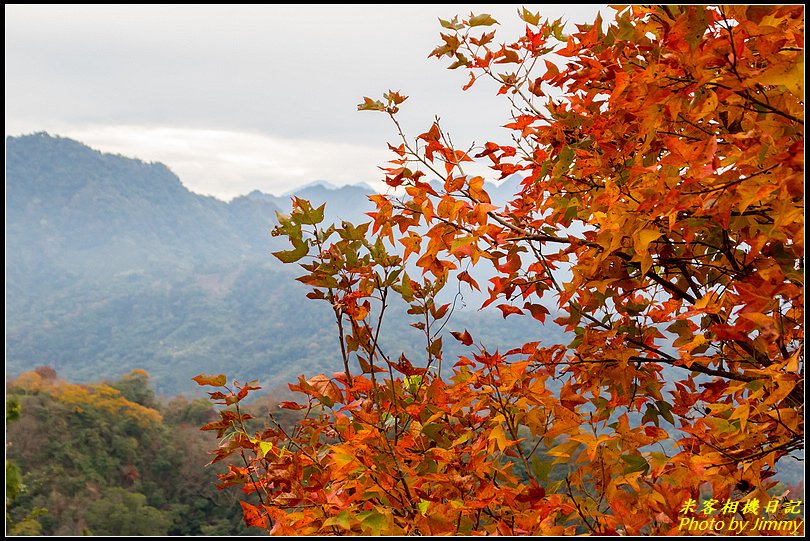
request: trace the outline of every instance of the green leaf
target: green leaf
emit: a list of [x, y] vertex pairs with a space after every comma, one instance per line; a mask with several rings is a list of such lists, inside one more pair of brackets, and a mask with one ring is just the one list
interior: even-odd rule
[[468, 431], [466, 432], [465, 432], [455, 440], [451, 443], [450, 447], [455, 447], [459, 445], [463, 444], [470, 440], [472, 436], [472, 432]]
[[341, 229], [336, 230], [343, 240], [352, 240], [359, 241], [365, 238], [370, 223], [363, 223], [357, 226], [347, 221], [343, 221], [341, 225]]
[[298, 261], [308, 254], [308, 245], [305, 240], [296, 241], [295, 239], [291, 239], [293, 242], [294, 248], [293, 250], [273, 252], [272, 254], [277, 258], [284, 263], [293, 263]]
[[546, 491], [551, 494], [555, 493], [560, 490], [563, 484], [564, 480], [559, 480], [551, 483], [546, 486]]
[[551, 26], [553, 35], [557, 40], [563, 42], [567, 42], [568, 37], [565, 35], [563, 33], [564, 24], [562, 22], [562, 18], [561, 18], [554, 21]]
[[469, 22], [469, 27], [484, 26], [490, 26], [498, 23], [490, 14], [471, 15]]
[[385, 105], [381, 101], [377, 100], [373, 100], [367, 97], [364, 97], [364, 102], [358, 105], [357, 107], [359, 111], [367, 110], [376, 111], [382, 111], [385, 109]]
[[578, 216], [578, 205], [575, 203], [568, 207], [563, 217], [562, 222], [566, 223], [570, 222]]
[[406, 302], [411, 302], [414, 298], [414, 294], [410, 279], [406, 271], [402, 276], [401, 285], [397, 286], [393, 286], [392, 288], [399, 293]]
[[430, 502], [426, 500], [420, 500], [420, 501], [417, 505], [417, 506], [419, 510], [422, 515], [427, 515], [428, 509], [430, 505]]
[[418, 387], [422, 382], [422, 375], [414, 375], [412, 376], [406, 376], [404, 379], [404, 384], [411, 392], [415, 392]]
[[368, 511], [357, 513], [357, 517], [365, 530], [366, 527], [371, 535], [380, 535], [381, 531], [387, 526], [388, 521], [386, 516], [375, 510]]
[[552, 469], [554, 464], [550, 461], [542, 461], [537, 455], [533, 455], [532, 460], [531, 467], [534, 478], [539, 481], [548, 482], [548, 476]]
[[627, 474], [639, 471], [646, 473], [649, 469], [649, 465], [644, 457], [640, 455], [627, 454], [619, 456], [627, 465], [623, 471], [624, 474]]
[[533, 13], [522, 6], [522, 10], [518, 10], [519, 15], [521, 19], [531, 25], [535, 26], [539, 25], [540, 17], [539, 13]]
[[672, 405], [662, 400], [658, 400], [656, 403], [657, 408], [663, 418], [673, 425], [675, 424], [674, 418], [671, 412]]
[[221, 387], [225, 385], [227, 380], [225, 374], [214, 375], [210, 375], [200, 374], [191, 379], [196, 382], [202, 386], [208, 385], [216, 387]]
[[450, 69], [456, 69], [460, 67], [466, 67], [470, 65], [469, 59], [465, 57], [462, 53], [456, 53], [456, 61], [447, 68]]
[[434, 441], [442, 447], [446, 448], [450, 442], [444, 433], [445, 427], [442, 425], [435, 423], [430, 423], [422, 427], [422, 433], [426, 435], [431, 441]]
[[383, 412], [381, 419], [383, 422], [383, 428], [387, 430], [395, 426], [397, 421], [396, 417], [387, 412]]
[[563, 174], [567, 173], [576, 155], [575, 151], [571, 146], [565, 145], [560, 151], [555, 164], [552, 174], [555, 178], [561, 177]]
[[426, 348], [428, 353], [434, 357], [441, 359], [442, 355], [442, 337], [439, 337], [432, 342], [428, 348]]
[[351, 523], [350, 516], [348, 511], [344, 510], [337, 515], [331, 517], [324, 521], [324, 526], [336, 526], [346, 530], [351, 530]]
[[319, 207], [313, 209], [308, 201], [306, 207], [302, 207], [302, 218], [301, 223], [308, 225], [314, 225], [318, 224], [322, 222], [324, 218], [324, 212], [326, 204], [323, 204]]
[[276, 235], [283, 233], [289, 233], [291, 227], [293, 226], [291, 216], [288, 214], [276, 211], [276, 217], [280, 225], [276, 229], [277, 232], [273, 234]]
[[660, 412], [656, 408], [649, 404], [648, 404], [645, 412], [642, 418], [642, 424], [646, 424], [647, 422], [651, 421], [656, 425], [654, 426], [659, 426], [659, 416]]
[[440, 25], [444, 28], [455, 30], [459, 30], [463, 28], [463, 25], [458, 22], [458, 17], [456, 16], [449, 21], [439, 18]]

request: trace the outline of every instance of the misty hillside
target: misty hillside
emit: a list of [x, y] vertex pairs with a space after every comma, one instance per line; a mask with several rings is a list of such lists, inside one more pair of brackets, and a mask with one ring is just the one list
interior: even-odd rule
[[[168, 393], [197, 390], [190, 378], [201, 372], [223, 372], [242, 380], [259, 378], [265, 386], [280, 385], [301, 375], [337, 369], [337, 340], [328, 306], [305, 299], [306, 288], [294, 280], [298, 267], [281, 265], [269, 252], [287, 248], [284, 240], [269, 236], [277, 212], [290, 209], [290, 194], [309, 199], [316, 204], [327, 202], [326, 220], [364, 221], [371, 206], [368, 188], [353, 186], [337, 188], [322, 182], [281, 197], [255, 191], [228, 202], [190, 192], [166, 166], [99, 152], [73, 140], [42, 134], [7, 138], [6, 205], [6, 354], [7, 376], [42, 365], [52, 366], [67, 379], [84, 381], [118, 377], [136, 367], [148, 370], [159, 392]], [[473, 302], [456, 312], [446, 331], [466, 328], [493, 349], [524, 342], [528, 336], [559, 337], [559, 330], [542, 329], [528, 318], [511, 318], [507, 324], [496, 314], [477, 313]], [[419, 334], [392, 311], [392, 322], [384, 339], [392, 350], [412, 352]], [[506, 186], [492, 198], [506, 199], [512, 186]], [[447, 355], [458, 352], [449, 338]]]

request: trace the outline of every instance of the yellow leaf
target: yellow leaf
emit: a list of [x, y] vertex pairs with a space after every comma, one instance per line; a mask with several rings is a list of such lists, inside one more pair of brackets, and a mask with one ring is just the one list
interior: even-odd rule
[[739, 406], [730, 417], [732, 419], [740, 419], [740, 426], [741, 430], [744, 430], [748, 419], [750, 410], [750, 406], [746, 403]]
[[787, 64], [776, 64], [768, 69], [758, 77], [759, 82], [768, 85], [780, 85], [785, 86], [787, 90], [799, 97], [804, 97], [804, 69], [803, 54], [799, 54], [795, 60]]
[[427, 515], [431, 502], [427, 500], [422, 499], [417, 505], [417, 506], [419, 510], [422, 515]]
[[780, 403], [784, 399], [792, 392], [796, 385], [796, 381], [785, 380], [775, 381], [774, 387], [762, 403], [767, 405]]
[[462, 444], [466, 442], [470, 439], [471, 435], [471, 432], [466, 432], [462, 434], [462, 435], [452, 442], [451, 447], [450, 445], [451, 448]]
[[789, 429], [795, 431], [799, 430], [799, 425], [802, 419], [798, 412], [793, 408], [780, 408], [776, 409], [773, 409], [767, 412], [768, 416], [779, 421], [779, 423], [785, 426]]
[[563, 462], [571, 459], [575, 451], [581, 444], [580, 442], [573, 440], [569, 440], [554, 447], [546, 452], [547, 455], [558, 457], [558, 460], [553, 461], [556, 463], [560, 462], [560, 457]]
[[637, 257], [640, 257], [642, 275], [647, 273], [652, 266], [652, 258], [649, 254], [649, 245], [655, 240], [661, 236], [661, 231], [654, 229], [644, 229], [637, 232], [634, 236], [634, 247]]
[[260, 458], [264, 458], [273, 448], [273, 443], [271, 442], [265, 442], [263, 441], [259, 443]]
[[798, 363], [800, 350], [798, 350], [789, 358], [785, 367], [786, 371], [790, 373], [798, 373], [799, 369], [799, 365]]
[[700, 106], [698, 113], [700, 118], [710, 115], [716, 111], [719, 104], [718, 98], [715, 92], [708, 90], [705, 95], [705, 99]]
[[330, 454], [331, 464], [338, 468], [339, 468], [348, 464], [351, 464], [356, 462], [355, 456], [352, 452], [340, 447], [335, 446]]
[[504, 451], [509, 445], [506, 436], [502, 427], [499, 423], [492, 430], [488, 437], [489, 442], [494, 442], [495, 446], [501, 451]]
[[702, 310], [706, 308], [711, 302], [716, 302], [717, 298], [717, 293], [711, 291], [699, 299], [694, 303], [694, 310]]
[[644, 229], [637, 232], [634, 242], [635, 249], [637, 253], [648, 252], [650, 243], [661, 236], [661, 232], [656, 229]]
[[687, 352], [691, 352], [693, 351], [707, 342], [706, 337], [702, 334], [696, 334], [693, 340], [688, 343], [681, 346], [680, 350]]

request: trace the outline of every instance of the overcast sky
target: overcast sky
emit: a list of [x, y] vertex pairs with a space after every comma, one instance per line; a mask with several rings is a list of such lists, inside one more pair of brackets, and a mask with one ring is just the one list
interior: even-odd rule
[[[439, 18], [490, 12], [501, 24], [499, 32], [505, 40], [523, 29], [514, 5], [249, 6], [245, 5], [55, 6], [5, 4], [5, 77], [6, 135], [17, 135], [41, 131], [74, 138], [98, 149], [167, 164], [191, 190], [225, 199], [257, 189], [278, 194], [320, 178], [338, 184], [365, 182], [379, 187], [379, 166], [390, 157], [385, 142], [396, 142], [393, 127], [384, 115], [355, 110], [364, 95], [377, 97], [390, 88], [410, 96], [399, 118], [410, 135], [423, 132], [437, 114], [457, 144], [496, 138], [509, 113], [507, 101], [494, 97], [495, 86], [483, 85], [460, 91], [469, 76], [464, 70], [447, 71], [446, 64], [426, 57], [438, 43]], [[562, 17], [572, 23], [592, 22], [597, 11], [609, 12], [604, 5], [526, 5], [550, 19]]]

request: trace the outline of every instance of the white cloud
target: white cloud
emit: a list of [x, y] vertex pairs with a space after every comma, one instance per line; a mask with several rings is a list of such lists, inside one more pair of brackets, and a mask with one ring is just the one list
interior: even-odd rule
[[[502, 39], [513, 39], [525, 29], [515, 12], [519, 5], [284, 5], [89, 5], [17, 5], [6, 6], [5, 61], [6, 134], [42, 131], [75, 138], [97, 149], [168, 164], [191, 190], [226, 199], [256, 189], [279, 193], [320, 178], [337, 184], [363, 182], [379, 188], [382, 174], [377, 168], [391, 158], [384, 143], [397, 141], [394, 129], [383, 115], [356, 112], [363, 95], [377, 97], [390, 88], [411, 96], [399, 115], [399, 122], [410, 136], [426, 131], [437, 113], [460, 149], [472, 141], [508, 141], [509, 132], [501, 127], [509, 119], [510, 107], [505, 97], [495, 98], [497, 84], [483, 80], [467, 93], [460, 90], [469, 78], [465, 70], [446, 71], [448, 62], [425, 58], [440, 40], [438, 18], [488, 12], [502, 23], [497, 29]], [[528, 7], [551, 19], [562, 17], [573, 23], [592, 20], [600, 5], [551, 4]]]
[[81, 141], [98, 150], [135, 157], [147, 161], [159, 161], [169, 166], [190, 190], [227, 200], [255, 189], [270, 193], [279, 194], [314, 180], [327, 180], [338, 185], [364, 182], [375, 187], [381, 187], [382, 172], [377, 168], [392, 156], [383, 143], [377, 148], [357, 144], [328, 142], [305, 139], [286, 139], [254, 133], [208, 129], [131, 126], [99, 126], [61, 129], [60, 134]]

